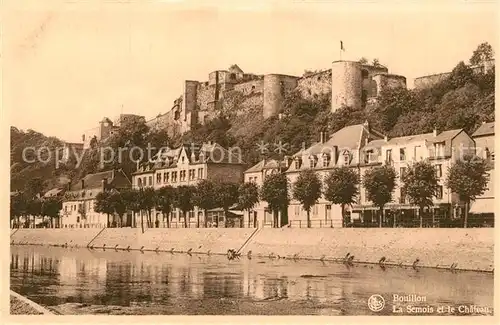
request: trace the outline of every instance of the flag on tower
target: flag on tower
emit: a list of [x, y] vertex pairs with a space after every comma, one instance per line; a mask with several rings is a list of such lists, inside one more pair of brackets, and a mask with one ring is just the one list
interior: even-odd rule
[[340, 41], [340, 43], [341, 51], [345, 51], [343, 44], [343, 41]]

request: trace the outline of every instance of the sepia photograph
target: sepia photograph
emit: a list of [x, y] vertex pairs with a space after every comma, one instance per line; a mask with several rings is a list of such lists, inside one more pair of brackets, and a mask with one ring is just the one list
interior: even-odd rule
[[10, 156], [9, 172], [10, 196], [4, 195], [9, 212], [9, 247], [6, 251], [4, 281], [10, 288], [10, 319], [25, 315], [39, 315], [39, 321], [77, 315], [124, 316], [340, 316], [371, 316], [362, 322], [374, 323], [382, 317], [439, 316], [453, 323], [454, 316], [473, 317], [471, 322], [494, 319], [495, 165], [495, 56], [499, 49], [498, 1], [379, 1], [367, 2], [319, 1], [59, 0], [53, 1], [13, 0], [2, 3], [2, 102]]

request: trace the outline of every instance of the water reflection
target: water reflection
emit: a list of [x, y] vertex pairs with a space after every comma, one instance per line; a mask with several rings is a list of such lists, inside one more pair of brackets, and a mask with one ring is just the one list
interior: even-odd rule
[[[427, 270], [421, 269], [418, 273], [411, 269], [389, 268], [384, 271], [376, 266], [358, 266], [351, 268], [339, 264], [308, 261], [271, 260], [254, 258], [229, 261], [224, 256], [190, 256], [178, 254], [100, 251], [46, 247], [11, 246], [11, 288], [44, 305], [52, 306], [75, 302], [95, 305], [138, 306], [170, 306], [175, 313], [203, 313], [207, 311], [195, 303], [212, 300], [247, 302], [287, 302], [293, 308], [308, 302], [313, 309], [310, 313], [321, 314], [371, 314], [366, 303], [369, 296], [375, 293], [383, 295], [389, 301], [393, 294], [417, 294], [426, 296], [428, 304], [448, 303], [457, 304], [472, 304], [493, 308], [493, 275], [466, 272], [452, 273], [448, 271]], [[224, 314], [225, 310], [221, 307], [213, 314]]]

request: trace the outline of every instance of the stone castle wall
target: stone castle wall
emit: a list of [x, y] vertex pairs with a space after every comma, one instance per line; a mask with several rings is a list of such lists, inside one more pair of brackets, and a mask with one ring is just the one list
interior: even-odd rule
[[323, 71], [306, 76], [299, 79], [298, 78], [297, 87], [298, 90], [304, 98], [310, 98], [316, 95], [329, 94], [332, 90], [332, 69], [327, 70]]

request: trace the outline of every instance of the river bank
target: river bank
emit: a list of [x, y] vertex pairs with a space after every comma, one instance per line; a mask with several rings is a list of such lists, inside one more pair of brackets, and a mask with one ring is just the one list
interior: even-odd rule
[[18, 294], [10, 290], [10, 315], [41, 315], [54, 314], [48, 310], [25, 297]]
[[353, 263], [378, 263], [382, 260], [384, 265], [409, 266], [488, 272], [494, 272], [494, 228], [473, 228], [469, 229], [455, 228], [372, 228], [368, 229], [354, 228], [282, 228], [278, 229], [228, 228], [175, 229], [157, 228], [147, 229], [144, 233], [138, 228], [115, 228], [93, 229], [83, 229], [19, 229], [11, 233], [11, 245], [33, 245], [75, 247], [87, 247], [94, 249], [123, 251], [132, 250], [198, 254], [226, 254], [228, 249], [233, 249], [244, 255], [266, 257], [273, 259], [311, 259], [343, 262], [346, 256], [351, 257]]

